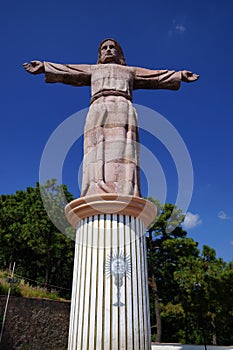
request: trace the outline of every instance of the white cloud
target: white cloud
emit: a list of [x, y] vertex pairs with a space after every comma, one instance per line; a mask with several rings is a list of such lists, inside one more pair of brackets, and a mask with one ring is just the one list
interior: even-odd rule
[[202, 222], [200, 218], [200, 215], [198, 214], [194, 214], [190, 212], [187, 212], [185, 218], [185, 219], [182, 225], [183, 225], [184, 229], [190, 229], [195, 227], [201, 224]]
[[169, 29], [168, 34], [170, 37], [174, 35], [183, 35], [187, 30], [187, 26], [183, 23], [187, 21], [186, 20], [185, 18], [181, 19], [174, 19], [172, 22], [171, 28]]
[[233, 245], [233, 239], [231, 242], [230, 240], [230, 245]]
[[233, 219], [224, 212], [225, 211], [220, 211], [218, 214], [218, 218], [222, 220], [231, 220]]
[[177, 32], [182, 33], [184, 33], [186, 31], [186, 27], [184, 26], [185, 25], [177, 24], [175, 28]]

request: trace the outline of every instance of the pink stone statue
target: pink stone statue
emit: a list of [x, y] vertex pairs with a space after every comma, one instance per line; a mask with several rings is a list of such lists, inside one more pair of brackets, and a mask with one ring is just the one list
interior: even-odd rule
[[132, 91], [136, 89], [166, 89], [175, 90], [179, 89], [181, 81], [190, 82], [197, 80], [199, 76], [188, 71], [152, 70], [138, 67], [126, 66], [124, 55], [120, 45], [113, 39], [106, 39], [100, 43], [97, 64], [60, 64], [36, 61], [24, 64], [25, 69], [32, 74], [45, 73], [46, 83], [54, 83], [58, 82], [76, 86], [91, 86], [92, 97], [89, 111], [87, 115], [84, 133], [84, 153], [82, 187], [81, 196], [105, 193], [112, 193], [141, 196], [140, 187], [139, 142], [137, 113], [132, 104]]

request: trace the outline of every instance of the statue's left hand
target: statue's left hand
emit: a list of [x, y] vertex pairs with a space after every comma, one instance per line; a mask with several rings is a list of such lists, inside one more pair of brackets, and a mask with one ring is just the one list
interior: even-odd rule
[[32, 74], [39, 74], [44, 73], [44, 63], [40, 61], [32, 61], [29, 63], [24, 63], [23, 65], [26, 70], [27, 71]]
[[199, 75], [186, 70], [184, 70], [180, 73], [182, 73], [182, 81], [187, 82], [191, 82], [196, 81], [199, 77]]

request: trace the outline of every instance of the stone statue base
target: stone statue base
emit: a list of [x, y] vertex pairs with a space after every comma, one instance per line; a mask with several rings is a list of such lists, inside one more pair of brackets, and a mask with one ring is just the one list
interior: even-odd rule
[[152, 223], [156, 216], [157, 212], [155, 205], [148, 201], [142, 198], [128, 195], [122, 195], [112, 193], [114, 194], [109, 194], [93, 195], [76, 199], [71, 202], [66, 206], [65, 210], [67, 218], [71, 225], [76, 228], [78, 223], [83, 219], [89, 217], [96, 215], [111, 214], [117, 214], [128, 215], [139, 219], [143, 221], [146, 228]]
[[85, 197], [73, 201], [67, 205], [66, 210], [67, 219], [77, 228], [76, 235], [75, 255], [73, 281], [68, 350], [74, 350], [87, 349], [91, 350], [108, 349], [132, 349], [151, 350], [150, 318], [149, 305], [145, 229], [154, 219], [156, 214], [156, 207], [151, 203], [138, 197], [110, 194], [105, 195]]

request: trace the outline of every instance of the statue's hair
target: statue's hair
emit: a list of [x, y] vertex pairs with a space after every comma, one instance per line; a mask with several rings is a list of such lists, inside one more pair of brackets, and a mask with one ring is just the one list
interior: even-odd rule
[[116, 40], [111, 38], [106, 38], [108, 39], [104, 39], [99, 45], [98, 50], [98, 57], [97, 64], [101, 64], [102, 63], [101, 60], [101, 48], [104, 42], [109, 41], [113, 41], [115, 43], [119, 56], [119, 64], [124, 65], [126, 65], [125, 57], [124, 56], [123, 51], [120, 45]]

